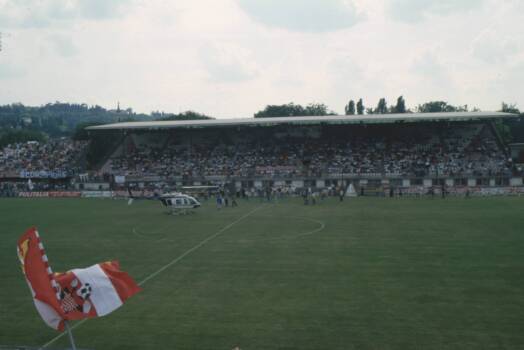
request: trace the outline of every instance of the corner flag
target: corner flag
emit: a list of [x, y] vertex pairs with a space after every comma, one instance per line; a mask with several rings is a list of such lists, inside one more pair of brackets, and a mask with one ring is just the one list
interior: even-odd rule
[[36, 228], [32, 227], [19, 238], [17, 249], [18, 254], [26, 280], [31, 291], [35, 307], [47, 325], [60, 331], [64, 330], [64, 320], [76, 320], [106, 315], [119, 307], [130, 297], [140, 291], [139, 287], [127, 273], [120, 271], [118, 262], [114, 261], [98, 264], [82, 269], [76, 269], [63, 273], [54, 273], [49, 265], [48, 259]]

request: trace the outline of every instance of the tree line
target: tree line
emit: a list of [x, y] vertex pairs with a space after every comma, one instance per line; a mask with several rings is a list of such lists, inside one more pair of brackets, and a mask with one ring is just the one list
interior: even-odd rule
[[[410, 113], [417, 112], [421, 113], [444, 112], [460, 112], [469, 110], [467, 105], [461, 106], [454, 106], [444, 101], [432, 101], [417, 105], [413, 110], [406, 107], [406, 102], [403, 96], [399, 96], [394, 104], [389, 107], [385, 98], [380, 99], [375, 107], [366, 107], [362, 98], [356, 101], [352, 99], [344, 106], [345, 115], [352, 115], [400, 113]], [[321, 103], [310, 104], [305, 107], [291, 102], [291, 103], [279, 105], [267, 105], [264, 109], [259, 111], [254, 114], [255, 118], [281, 117], [296, 116], [318, 116], [335, 115], [336, 113], [329, 109], [325, 104]], [[470, 111], [478, 111], [478, 108], [474, 108]]]
[[328, 109], [328, 108], [325, 104], [313, 103], [308, 105], [304, 107], [299, 104], [289, 103], [288, 104], [278, 105], [267, 105], [263, 110], [259, 111], [254, 114], [254, 118], [282, 117], [299, 116], [316, 116], [335, 115], [336, 113]]
[[91, 106], [84, 104], [54, 102], [41, 106], [27, 106], [19, 103], [0, 105], [0, 148], [13, 143], [32, 141], [42, 141], [50, 137], [72, 136], [76, 139], [86, 139], [88, 134], [84, 130], [86, 126], [119, 122], [132, 121], [177, 120], [211, 119], [211, 117], [203, 114], [191, 111], [176, 114], [154, 111], [149, 114], [136, 113], [130, 108], [109, 110], [97, 105]]
[[[451, 105], [445, 101], [432, 101], [417, 105], [414, 110], [412, 110], [406, 107], [406, 102], [403, 96], [399, 96], [397, 99], [395, 104], [388, 107], [387, 102], [385, 98], [380, 98], [376, 106], [377, 107], [365, 107], [361, 97], [355, 104], [355, 100], [350, 100], [344, 108], [346, 115], [380, 114], [405, 113], [411, 113], [415, 112], [422, 113], [449, 112], [459, 112], [468, 111], [468, 105], [460, 106], [455, 106]], [[472, 111], [478, 111], [478, 108], [473, 108]]]

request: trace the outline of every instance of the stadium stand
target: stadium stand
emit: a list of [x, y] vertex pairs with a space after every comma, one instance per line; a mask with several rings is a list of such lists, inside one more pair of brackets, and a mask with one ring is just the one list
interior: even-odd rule
[[32, 141], [24, 143], [18, 143], [6, 146], [0, 152], [0, 174], [17, 174], [30, 173], [35, 176], [21, 176], [24, 177], [41, 177], [36, 174], [47, 174], [51, 177], [70, 177], [82, 170], [79, 163], [87, 144], [86, 142], [79, 142], [73, 141], [67, 138], [60, 138], [42, 142]]
[[285, 191], [324, 190], [336, 196], [341, 187], [353, 182], [359, 194], [421, 194], [436, 186], [447, 186], [448, 193], [470, 193], [464, 188], [492, 188], [492, 193], [501, 193], [494, 187], [512, 187], [512, 191], [523, 186], [522, 168], [514, 165], [508, 148], [501, 141], [493, 125], [494, 118], [509, 117], [502, 113], [442, 113], [435, 115], [427, 114], [348, 117], [349, 116], [269, 118], [261, 120], [254, 119], [123, 123], [93, 127], [90, 132], [94, 133], [106, 129], [119, 130], [121, 142], [113, 149], [107, 149], [104, 162], [95, 169], [85, 169], [85, 155], [89, 146], [87, 142], [76, 142], [66, 138], [54, 139], [42, 143], [30, 142], [9, 145], [0, 151], [0, 195], [9, 196], [28, 191], [50, 191], [87, 190], [102, 191], [105, 197], [108, 190], [125, 190], [128, 186], [156, 193], [175, 185], [230, 184], [235, 190], [257, 188], [260, 193], [269, 186]]
[[155, 145], [136, 141], [136, 135], [129, 138], [125, 150], [121, 148], [109, 161], [105, 168], [112, 174], [132, 176], [171, 176], [204, 177], [209, 176], [252, 177], [263, 176], [289, 178], [310, 176], [319, 177], [342, 173], [347, 175], [402, 176], [416, 177], [431, 176], [511, 176], [511, 165], [489, 126], [485, 124], [472, 124], [454, 125], [444, 124], [427, 126], [415, 125], [401, 126], [340, 126], [329, 128], [307, 127], [301, 131], [315, 136], [293, 135], [290, 131], [273, 134], [264, 130], [256, 130], [252, 139], [231, 133], [224, 138], [207, 136], [203, 138], [193, 137], [190, 143], [184, 136], [170, 134], [163, 137], [167, 139], [163, 145]]

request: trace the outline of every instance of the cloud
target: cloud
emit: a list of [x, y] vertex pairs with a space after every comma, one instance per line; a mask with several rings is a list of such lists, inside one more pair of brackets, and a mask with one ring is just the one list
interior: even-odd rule
[[422, 54], [421, 56], [416, 58], [413, 63], [413, 71], [419, 74], [426, 76], [440, 76], [444, 73], [443, 65], [440, 60], [434, 52], [428, 51]]
[[77, 12], [79, 16], [87, 19], [92, 19], [97, 20], [114, 18], [119, 16], [123, 14], [124, 7], [131, 4], [134, 1], [126, 0], [78, 0], [77, 8]]
[[25, 73], [19, 66], [11, 63], [12, 62], [0, 60], [0, 80], [12, 79], [20, 77], [24, 75]]
[[[467, 103], [488, 110], [498, 108], [502, 100], [524, 105], [522, 90], [524, 51], [524, 25], [520, 19], [524, 6], [523, 0], [480, 0], [482, 4], [460, 1], [352, 0], [348, 2], [338, 1], [261, 0], [258, 4], [251, 0], [155, 1], [129, 0], [96, 2], [75, 0], [0, 0], [0, 30], [5, 34], [3, 50], [0, 54], [0, 104], [20, 101], [27, 104], [43, 104], [54, 100], [75, 101], [112, 106], [118, 101], [139, 111], [193, 109], [219, 117], [247, 116], [268, 104], [294, 102], [303, 104], [319, 101], [340, 112], [349, 99], [363, 98], [366, 106], [374, 106], [382, 96], [392, 103], [402, 93], [411, 107], [430, 100], [441, 99], [456, 105]], [[406, 6], [412, 22], [398, 22], [392, 19], [390, 4]], [[264, 7], [267, 1], [266, 11], [257, 12], [254, 5]], [[347, 12], [335, 13], [328, 9], [341, 8]]]
[[[522, 24], [508, 20], [513, 12], [520, 11], [518, 7], [507, 6], [497, 8], [500, 12], [491, 19], [490, 23], [482, 29], [471, 42], [470, 50], [470, 54], [474, 57], [488, 64], [499, 64], [514, 61], [521, 62], [524, 57], [524, 33], [522, 30]], [[521, 7], [524, 11], [524, 6]]]
[[515, 38], [509, 37], [499, 37], [493, 33], [488, 33], [479, 37], [472, 43], [472, 52], [474, 56], [489, 64], [501, 63], [505, 62], [514, 55], [520, 53], [524, 48], [523, 43]]
[[485, 0], [393, 0], [389, 3], [388, 10], [389, 14], [396, 20], [407, 22], [419, 22], [434, 15], [448, 15], [453, 13], [469, 11], [481, 7]]
[[495, 80], [491, 82], [490, 86], [492, 94], [496, 96], [501, 101], [508, 101], [512, 103], [517, 102], [520, 108], [524, 107], [521, 90], [522, 85], [522, 81], [524, 81], [524, 63], [520, 62], [509, 67], [504, 71], [499, 73]]
[[226, 43], [214, 43], [203, 48], [200, 53], [201, 58], [210, 79], [215, 82], [236, 82], [250, 80], [257, 76], [258, 72], [258, 67], [253, 59], [250, 51], [240, 46]]
[[418, 89], [417, 93], [428, 96], [427, 98], [448, 100], [456, 95], [457, 95], [456, 87], [453, 79], [452, 78], [453, 62], [444, 61], [434, 50], [429, 50], [424, 52], [419, 56], [415, 58], [411, 66], [411, 72], [414, 78], [417, 82]]
[[56, 22], [67, 23], [71, 23], [75, 20], [81, 19], [90, 20], [102, 20], [119, 17], [124, 13], [125, 6], [132, 4], [136, 0], [70, 0], [66, 1], [58, 0], [42, 0], [38, 1], [22, 0], [4, 0], [0, 5], [0, 22], [4, 27], [11, 28], [40, 28], [49, 26]]
[[357, 12], [353, 2], [348, 0], [288, 0], [284, 1], [276, 0], [237, 0], [241, 8], [250, 16], [257, 21], [269, 26], [282, 28], [293, 31], [306, 32], [329, 32], [349, 28], [356, 24], [361, 18]]
[[[354, 59], [349, 55], [338, 55], [340, 56], [335, 56], [329, 59], [326, 64], [326, 72], [333, 89], [338, 91], [343, 90], [346, 94], [351, 93], [358, 93], [358, 89], [360, 89], [362, 85], [368, 85], [367, 77], [365, 75], [365, 69]], [[358, 86], [352, 82], [359, 81]]]
[[56, 34], [48, 36], [49, 41], [53, 49], [60, 55], [66, 57], [70, 57], [75, 55], [78, 53], [78, 49], [70, 36]]

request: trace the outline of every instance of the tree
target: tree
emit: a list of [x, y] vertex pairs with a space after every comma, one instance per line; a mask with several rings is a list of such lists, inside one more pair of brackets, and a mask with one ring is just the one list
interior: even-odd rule
[[520, 112], [516, 105], [514, 104], [508, 104], [504, 102], [502, 102], [501, 108], [500, 112], [511, 113], [516, 114], [520, 114]]
[[255, 118], [285, 117], [292, 116], [317, 116], [334, 115], [334, 112], [330, 111], [325, 104], [309, 104], [308, 106], [304, 107], [300, 105], [292, 103], [281, 105], [267, 105], [264, 109], [254, 114]]
[[381, 98], [378, 103], [376, 108], [374, 112], [376, 114], [384, 114], [388, 113], [387, 104], [385, 98]]
[[199, 120], [214, 119], [211, 117], [197, 112], [191, 111], [187, 111], [182, 113], [177, 114], [160, 112], [153, 112], [151, 113], [152, 117], [156, 120]]
[[254, 114], [255, 119], [256, 118], [278, 117], [295, 116], [304, 115], [304, 109], [301, 105], [296, 105], [292, 103], [281, 105], [268, 105], [262, 110]]
[[0, 106], [0, 129], [16, 128], [26, 130], [38, 130], [52, 137], [71, 135], [75, 130], [76, 126], [81, 123], [92, 122], [96, 122], [109, 123], [118, 121], [118, 119], [124, 117], [131, 120], [151, 120], [148, 115], [134, 113], [131, 109], [127, 109], [125, 113], [117, 113], [111, 110], [107, 110], [99, 106], [92, 106], [90, 107], [86, 104], [75, 104], [56, 102], [36, 107], [30, 106], [25, 106], [19, 103]]
[[463, 112], [468, 111], [467, 105], [461, 106], [453, 106], [444, 101], [432, 101], [422, 104], [423, 105], [418, 105], [417, 110], [420, 113], [425, 113], [446, 112]]
[[305, 114], [303, 115], [308, 116], [319, 116], [334, 115], [335, 113], [327, 109], [329, 108], [324, 104], [320, 104], [316, 103], [318, 104], [309, 104], [304, 110]]
[[345, 107], [345, 114], [348, 115], [355, 115], [355, 102], [352, 100], [350, 100], [348, 104]]
[[404, 96], [400, 96], [397, 98], [397, 102], [395, 106], [393, 107], [392, 112], [395, 113], [405, 113], [407, 112], [404, 98], [402, 97]]
[[34, 130], [8, 130], [8, 131], [0, 135], [0, 149], [10, 144], [21, 143], [32, 141], [36, 141], [40, 142], [45, 141], [46, 137], [42, 132]]
[[375, 114], [375, 110], [372, 108], [367, 108], [365, 109], [366, 113], [367, 114]]
[[364, 113], [365, 107], [364, 107], [362, 98], [360, 98], [357, 103], [357, 114], [359, 115], [363, 115]]

